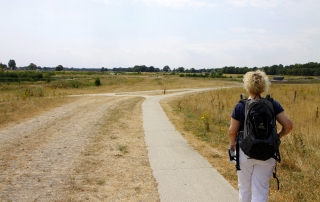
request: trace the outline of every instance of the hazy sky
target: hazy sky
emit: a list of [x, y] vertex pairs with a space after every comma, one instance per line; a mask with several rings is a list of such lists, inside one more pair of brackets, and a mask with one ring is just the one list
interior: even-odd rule
[[84, 68], [95, 68], [132, 67], [136, 65], [154, 66], [162, 69], [165, 65], [169, 65], [171, 69], [179, 67], [189, 68], [219, 68], [224, 66], [253, 67], [269, 66], [275, 64], [289, 65], [297, 63], [320, 62], [320, 0], [183, 0], [0, 0], [0, 23], [1, 27], [0, 36], [0, 62], [7, 64], [10, 59], [14, 59], [18, 67], [34, 63], [38, 66], [54, 67], [60, 64], [65, 67]]

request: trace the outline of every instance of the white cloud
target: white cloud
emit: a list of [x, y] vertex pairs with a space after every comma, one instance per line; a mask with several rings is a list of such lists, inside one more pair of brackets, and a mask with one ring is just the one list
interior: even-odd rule
[[278, 0], [229, 0], [228, 3], [234, 6], [239, 7], [246, 7], [250, 6], [250, 7], [267, 8], [271, 8], [276, 7], [284, 1]]
[[113, 0], [92, 0], [90, 1], [101, 3], [111, 4], [111, 1]]
[[147, 4], [157, 4], [161, 6], [168, 7], [173, 7], [177, 8], [186, 7], [214, 7], [215, 5], [216, 4], [209, 3], [205, 1], [193, 0], [136, 0]]
[[285, 9], [287, 13], [288, 12], [295, 12], [296, 10], [300, 12], [303, 12], [307, 10], [315, 10], [319, 8], [320, 2], [317, 0], [307, 0], [303, 1], [297, 0], [228, 0], [227, 3], [228, 4], [235, 7], [241, 7], [245, 8], [246, 7], [250, 7], [264, 9], [271, 9], [278, 8]]
[[254, 29], [246, 27], [233, 27], [235, 28], [231, 28], [231, 32], [232, 31], [236, 33], [245, 33], [243, 34], [250, 33], [259, 34], [263, 34], [267, 33], [267, 31], [263, 29]]
[[191, 58], [197, 58], [202, 57], [201, 62], [220, 64], [220, 67], [227, 65], [228, 66], [249, 66], [247, 67], [281, 64], [287, 65], [297, 63], [314, 62], [315, 58], [317, 58], [315, 54], [319, 48], [319, 42], [315, 43], [317, 37], [320, 33], [320, 28], [302, 29], [293, 33], [281, 34], [258, 29], [252, 29], [244, 27], [239, 27], [231, 29], [236, 33], [239, 33], [239, 37], [234, 37], [222, 40], [213, 40], [205, 42], [185, 44], [185, 50], [189, 52]]

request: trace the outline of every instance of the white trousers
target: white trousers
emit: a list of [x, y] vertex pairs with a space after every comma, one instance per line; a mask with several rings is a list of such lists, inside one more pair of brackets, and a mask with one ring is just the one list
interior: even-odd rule
[[239, 198], [240, 202], [267, 202], [269, 190], [269, 181], [275, 166], [275, 159], [271, 158], [265, 161], [250, 159], [247, 155], [246, 156], [240, 148], [239, 156], [240, 166], [241, 170], [237, 171], [238, 176]]

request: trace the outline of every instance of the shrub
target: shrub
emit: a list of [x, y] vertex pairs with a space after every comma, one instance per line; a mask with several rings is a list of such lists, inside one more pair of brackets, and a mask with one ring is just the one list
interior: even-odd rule
[[101, 84], [100, 78], [97, 77], [95, 80], [95, 86], [100, 86]]

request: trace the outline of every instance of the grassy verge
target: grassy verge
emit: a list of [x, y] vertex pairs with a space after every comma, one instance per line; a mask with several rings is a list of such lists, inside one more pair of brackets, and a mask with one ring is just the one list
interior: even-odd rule
[[[297, 84], [293, 85], [281, 84], [272, 84], [269, 94], [281, 103], [292, 120], [294, 124], [294, 128], [290, 134], [282, 139], [281, 151], [282, 157], [282, 162], [277, 166], [281, 189], [277, 192], [275, 180], [271, 179], [271, 188], [269, 201], [320, 201], [320, 186], [319, 173], [318, 169], [320, 160], [320, 153], [319, 149], [320, 139], [318, 133], [318, 128], [320, 119], [318, 109], [320, 102], [319, 94], [320, 88], [320, 84]], [[167, 101], [167, 112], [176, 127], [188, 138], [191, 145], [192, 145], [216, 167], [219, 172], [236, 187], [237, 181], [234, 165], [229, 163], [226, 151], [228, 147], [228, 139], [227, 132], [229, 125], [231, 113], [233, 108], [240, 98], [240, 94], [246, 92], [241, 88], [233, 88], [194, 94], [172, 99]]]
[[[60, 106], [78, 99], [79, 98], [62, 97], [63, 93], [55, 91], [54, 89], [46, 88], [41, 86], [14, 85], [16, 86], [10, 86], [11, 89], [0, 90], [0, 113], [3, 116], [0, 116], [0, 125], [3, 126], [9, 123], [13, 122], [17, 122], [44, 112], [52, 108]], [[0, 89], [1, 89], [2, 85], [0, 85]]]
[[65, 198], [71, 201], [79, 201], [82, 196], [85, 196], [86, 200], [91, 201], [159, 201], [156, 179], [153, 178], [152, 171], [148, 162], [147, 149], [144, 142], [142, 125], [141, 106], [144, 98], [138, 97], [137, 98], [123, 99], [114, 107], [112, 106], [106, 111], [105, 115], [101, 121], [101, 125], [96, 126], [96, 132], [92, 137], [92, 142], [88, 143], [84, 148], [82, 154], [67, 183], [68, 187]]

